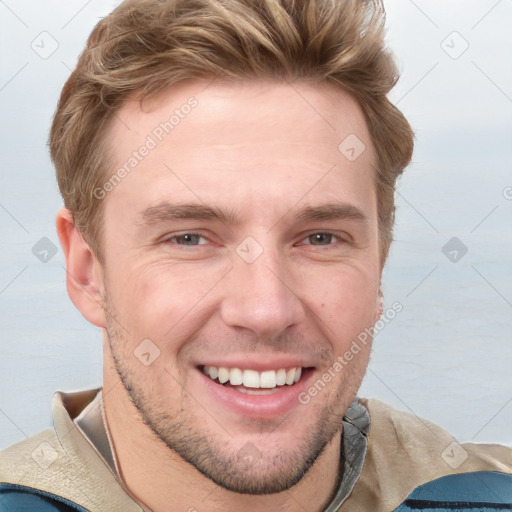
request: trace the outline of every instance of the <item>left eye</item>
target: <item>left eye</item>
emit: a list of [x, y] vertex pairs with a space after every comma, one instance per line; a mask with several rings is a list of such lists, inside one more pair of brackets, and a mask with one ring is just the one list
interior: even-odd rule
[[179, 245], [190, 246], [204, 245], [207, 242], [205, 238], [198, 234], [192, 233], [186, 233], [179, 235], [174, 235], [167, 240], [175, 243]]
[[323, 233], [315, 233], [310, 235], [304, 239], [308, 241], [307, 245], [325, 246], [330, 245], [334, 242], [338, 240], [338, 237], [331, 233]]

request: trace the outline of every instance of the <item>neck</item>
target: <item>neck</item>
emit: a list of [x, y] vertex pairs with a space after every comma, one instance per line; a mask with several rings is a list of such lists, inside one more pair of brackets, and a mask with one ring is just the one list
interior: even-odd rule
[[294, 487], [279, 493], [259, 496], [238, 494], [222, 488], [206, 477], [163, 443], [143, 421], [114, 369], [111, 361], [105, 361], [103, 397], [106, 418], [121, 479], [131, 496], [142, 506], [152, 512], [164, 512], [170, 510], [193, 512], [207, 511], [212, 512], [238, 512], [245, 509], [254, 512], [274, 510], [282, 512], [322, 512], [327, 506], [336, 489], [339, 476], [341, 435], [335, 435], [308, 473]]

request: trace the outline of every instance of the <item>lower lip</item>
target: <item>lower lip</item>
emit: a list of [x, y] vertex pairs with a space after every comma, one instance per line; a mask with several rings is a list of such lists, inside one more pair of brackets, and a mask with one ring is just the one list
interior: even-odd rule
[[197, 370], [202, 385], [205, 390], [205, 394], [212, 396], [215, 402], [219, 403], [222, 407], [234, 413], [239, 416], [262, 419], [273, 419], [278, 418], [288, 413], [294, 408], [300, 405], [299, 395], [308, 388], [308, 384], [314, 373], [312, 369], [308, 369], [304, 371], [302, 377], [298, 382], [291, 386], [286, 385], [282, 387], [270, 394], [260, 395], [254, 395], [243, 393], [231, 387], [226, 387], [213, 381], [213, 380], [203, 374], [202, 370]]

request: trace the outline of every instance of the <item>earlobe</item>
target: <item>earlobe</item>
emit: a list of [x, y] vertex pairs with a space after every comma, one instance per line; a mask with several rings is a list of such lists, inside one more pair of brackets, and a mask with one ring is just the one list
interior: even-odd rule
[[56, 222], [57, 231], [66, 260], [66, 284], [68, 293], [72, 301], [85, 318], [91, 323], [101, 328], [105, 327], [105, 316], [102, 290], [103, 286], [101, 266], [96, 257], [75, 226], [71, 212], [64, 207], [57, 213]]

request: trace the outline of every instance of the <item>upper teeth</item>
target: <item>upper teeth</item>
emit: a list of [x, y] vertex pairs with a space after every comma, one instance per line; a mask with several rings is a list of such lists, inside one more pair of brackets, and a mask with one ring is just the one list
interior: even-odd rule
[[229, 381], [231, 385], [238, 386], [242, 385], [251, 388], [272, 388], [282, 385], [291, 385], [295, 383], [300, 379], [302, 371], [301, 367], [286, 369], [282, 368], [277, 370], [272, 370], [260, 372], [249, 369], [242, 370], [238, 368], [215, 367], [211, 366], [203, 366], [203, 373], [214, 380], [218, 378], [220, 383], [223, 384]]

